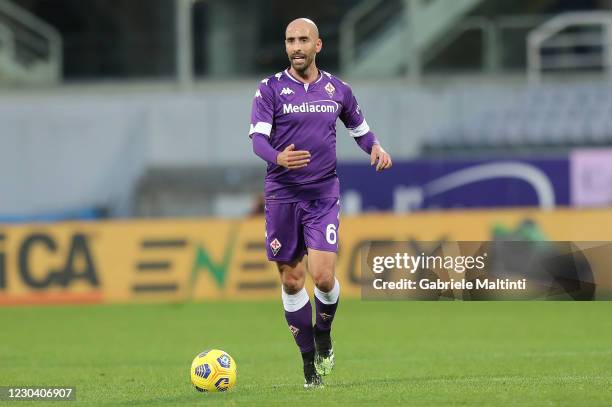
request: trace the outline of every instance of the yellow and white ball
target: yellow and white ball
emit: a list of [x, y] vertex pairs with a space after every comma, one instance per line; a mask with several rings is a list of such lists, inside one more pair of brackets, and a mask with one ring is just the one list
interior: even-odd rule
[[215, 349], [202, 352], [195, 357], [191, 365], [190, 374], [192, 383], [197, 390], [204, 392], [218, 392], [226, 391], [234, 387], [236, 382], [237, 372], [236, 364], [233, 358], [227, 353], [221, 350]]

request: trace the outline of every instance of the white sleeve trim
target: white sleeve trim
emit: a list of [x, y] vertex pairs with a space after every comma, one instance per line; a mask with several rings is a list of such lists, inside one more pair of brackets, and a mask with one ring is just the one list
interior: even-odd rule
[[360, 137], [364, 135], [370, 131], [370, 128], [365, 119], [364, 119], [362, 123], [358, 126], [352, 129], [348, 129], [351, 136], [355, 138], [356, 137]]
[[258, 133], [263, 134], [269, 137], [272, 129], [272, 125], [269, 123], [263, 122], [259, 122], [254, 125], [252, 123], [250, 126], [249, 136], [255, 133]]

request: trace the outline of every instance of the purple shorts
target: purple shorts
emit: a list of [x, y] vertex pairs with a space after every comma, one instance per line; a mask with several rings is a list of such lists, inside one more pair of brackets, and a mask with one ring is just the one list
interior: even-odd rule
[[266, 243], [268, 260], [288, 262], [299, 259], [305, 254], [308, 248], [324, 251], [337, 252], [338, 248], [338, 233], [340, 204], [338, 198], [325, 198], [316, 200], [288, 203], [280, 203], [266, 202], [265, 209], [266, 231]]

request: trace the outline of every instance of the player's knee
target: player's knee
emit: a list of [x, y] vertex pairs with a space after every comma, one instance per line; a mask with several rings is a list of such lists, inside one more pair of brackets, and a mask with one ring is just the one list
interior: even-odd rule
[[324, 292], [328, 292], [332, 290], [335, 284], [335, 280], [333, 272], [326, 272], [324, 273], [320, 273], [314, 280], [316, 287], [320, 290]]
[[304, 281], [305, 271], [299, 262], [296, 262], [288, 264], [279, 263], [278, 266], [280, 273], [281, 281], [283, 288], [284, 292], [291, 295], [295, 294], [301, 290], [304, 286]]
[[304, 282], [299, 279], [293, 278], [284, 278], [282, 282], [284, 292], [290, 295], [297, 294], [303, 288], [304, 284]]

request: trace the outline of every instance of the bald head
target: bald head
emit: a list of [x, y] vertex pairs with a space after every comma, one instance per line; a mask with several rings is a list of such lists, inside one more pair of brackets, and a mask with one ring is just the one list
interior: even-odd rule
[[286, 51], [293, 71], [303, 77], [310, 77], [311, 74], [318, 74], [318, 70], [315, 63], [316, 54], [321, 51], [322, 43], [317, 26], [312, 20], [305, 18], [298, 18], [289, 23], [286, 29], [285, 40]]
[[315, 23], [311, 19], [305, 18], [299, 18], [294, 20], [289, 23], [286, 29], [286, 35], [291, 31], [305, 31], [312, 35], [315, 40], [319, 38], [319, 33], [318, 28]]

